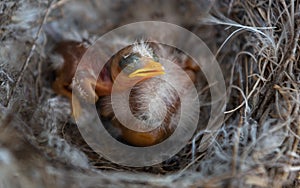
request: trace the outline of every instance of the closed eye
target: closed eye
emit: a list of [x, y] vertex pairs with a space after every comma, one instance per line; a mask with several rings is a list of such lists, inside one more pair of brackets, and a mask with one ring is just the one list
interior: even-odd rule
[[131, 54], [131, 55], [123, 57], [119, 63], [120, 68], [126, 73], [129, 74], [138, 69], [141, 65], [140, 66], [141, 62], [140, 57], [139, 57], [135, 54]]

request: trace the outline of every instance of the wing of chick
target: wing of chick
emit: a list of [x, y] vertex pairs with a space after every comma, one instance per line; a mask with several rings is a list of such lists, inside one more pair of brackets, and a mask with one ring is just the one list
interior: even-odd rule
[[[78, 66], [81, 61], [82, 57], [87, 50], [88, 46], [83, 43], [75, 41], [61, 41], [63, 42], [58, 42], [53, 50], [54, 54], [51, 58], [53, 62], [55, 70], [55, 80], [53, 84], [53, 88], [55, 92], [61, 95], [68, 97], [72, 102], [72, 96], [73, 96], [73, 101], [72, 105], [73, 115], [77, 118], [81, 113], [81, 107], [78, 98], [82, 99], [88, 102], [94, 103], [98, 98], [100, 96], [109, 95], [111, 90], [112, 82], [108, 68], [108, 66], [105, 66], [98, 79], [94, 75], [93, 71], [97, 68], [91, 63], [86, 63], [79, 67]], [[77, 70], [76, 79], [74, 77]], [[72, 95], [74, 91], [75, 95]]]

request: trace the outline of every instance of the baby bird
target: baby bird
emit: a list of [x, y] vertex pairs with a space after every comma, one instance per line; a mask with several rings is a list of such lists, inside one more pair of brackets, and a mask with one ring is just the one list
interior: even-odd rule
[[[180, 108], [180, 100], [178, 92], [165, 80], [158, 78], [167, 73], [159, 58], [164, 53], [175, 53], [176, 49], [170, 50], [171, 47], [164, 46], [151, 42], [141, 41], [127, 47], [112, 56], [101, 71], [97, 79], [94, 78], [93, 72], [97, 67], [91, 63], [80, 68], [77, 72], [79, 76], [74, 77], [78, 65], [82, 56], [87, 51], [87, 46], [81, 43], [73, 41], [65, 41], [58, 44], [54, 51], [59, 55], [62, 66], [59, 66], [56, 71], [56, 78], [53, 84], [53, 89], [58, 93], [72, 99], [72, 92], [75, 92], [76, 96], [73, 100], [72, 108], [74, 116], [80, 116], [81, 109], [80, 104], [76, 98], [79, 97], [87, 102], [94, 103], [101, 97], [101, 110], [100, 114], [104, 117], [112, 121], [112, 126], [116, 127], [119, 131], [122, 139], [129, 144], [135, 146], [150, 146], [159, 143], [172, 134], [176, 127], [178, 120], [177, 112]], [[132, 130], [121, 124], [114, 115], [110, 100], [113, 84], [116, 84], [116, 92], [121, 92], [132, 87], [129, 99], [129, 102], [132, 113], [136, 118], [156, 128], [147, 132], [141, 132]], [[189, 58], [177, 58], [175, 56], [172, 60], [182, 68], [193, 82], [195, 82], [197, 72], [201, 69]], [[180, 85], [182, 92], [189, 87], [184, 80]], [[176, 71], [170, 71], [171, 67], [168, 74], [176, 74]], [[163, 109], [167, 113], [159, 113]], [[168, 80], [173, 78], [169, 75]], [[138, 127], [142, 125], [132, 125]], [[168, 50], [163, 49], [168, 47]]]

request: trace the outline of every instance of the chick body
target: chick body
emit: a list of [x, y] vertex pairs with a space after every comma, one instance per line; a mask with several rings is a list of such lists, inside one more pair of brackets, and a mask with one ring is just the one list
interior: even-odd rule
[[[109, 60], [100, 73], [99, 77], [95, 79], [96, 76], [94, 72], [99, 66], [99, 64], [87, 63], [78, 70], [79, 76], [74, 78], [75, 72], [82, 56], [86, 51], [86, 47], [77, 42], [70, 41], [61, 43], [56, 49], [58, 53], [62, 55], [63, 61], [63, 65], [58, 68], [54, 88], [56, 92], [70, 98], [74, 97], [72, 106], [75, 117], [80, 115], [81, 108], [79, 102], [75, 99], [78, 97], [88, 102], [96, 102], [100, 96], [100, 102], [101, 108], [100, 112], [101, 116], [112, 121], [111, 125], [118, 129], [120, 133], [120, 137], [128, 143], [135, 146], [150, 146], [159, 143], [169, 137], [176, 128], [180, 117], [181, 99], [193, 84], [195, 80], [199, 67], [189, 58], [171, 47], [162, 45], [155, 43], [149, 43], [143, 42], [134, 44], [120, 51]], [[154, 53], [160, 58], [160, 62], [165, 68], [166, 75], [148, 77], [138, 77], [134, 79], [129, 79], [123, 74], [122, 69], [119, 65], [122, 58], [127, 57], [132, 53], [137, 53], [143, 58], [150, 58], [154, 59]], [[116, 80], [119, 75], [122, 75], [121, 83], [117, 87], [117, 92], [122, 92], [127, 89], [132, 87], [129, 99], [131, 111], [134, 116], [143, 123], [133, 124], [134, 129], [131, 129], [121, 123], [115, 116], [110, 99], [113, 84], [116, 84]], [[143, 132], [138, 131], [145, 128], [149, 128], [152, 130]], [[75, 91], [75, 96], [71, 94]]]

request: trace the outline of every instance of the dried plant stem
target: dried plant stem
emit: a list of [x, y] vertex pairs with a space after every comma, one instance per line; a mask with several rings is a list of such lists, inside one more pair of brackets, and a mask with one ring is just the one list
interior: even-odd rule
[[31, 59], [34, 53], [37, 46], [37, 44], [36, 43], [39, 38], [40, 34], [41, 34], [43, 25], [45, 24], [48, 17], [51, 11], [51, 8], [49, 8], [53, 5], [51, 4], [55, 1], [51, 1], [49, 4], [45, 14], [43, 17], [42, 21], [38, 28], [38, 30], [33, 40], [33, 44], [32, 45], [29, 53], [27, 57], [25, 62], [23, 64], [19, 74], [17, 78], [17, 80], [14, 84], [9, 92], [9, 94], [6, 103], [3, 105], [6, 107], [10, 106], [11, 99], [14, 94], [16, 88], [20, 83], [28, 66]]

